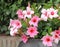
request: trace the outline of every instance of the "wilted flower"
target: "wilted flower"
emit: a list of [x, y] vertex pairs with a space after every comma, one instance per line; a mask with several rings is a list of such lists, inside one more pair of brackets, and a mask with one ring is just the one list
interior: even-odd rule
[[14, 35], [18, 34], [18, 29], [14, 27], [12, 28], [10, 28], [10, 35], [12, 36], [16, 36]]

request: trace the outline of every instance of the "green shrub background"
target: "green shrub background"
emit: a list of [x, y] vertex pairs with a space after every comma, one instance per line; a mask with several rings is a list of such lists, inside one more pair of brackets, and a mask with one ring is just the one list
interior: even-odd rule
[[[0, 0], [0, 34], [3, 34], [3, 33], [7, 35], [9, 34], [8, 26], [9, 26], [10, 19], [17, 19], [17, 15], [16, 15], [16, 12], [18, 9], [21, 9], [24, 10], [26, 7], [29, 1], [31, 3], [31, 7], [35, 12], [36, 15], [39, 15], [40, 17], [41, 13], [40, 12], [41, 12], [41, 9], [44, 7], [44, 8], [50, 8], [51, 6], [54, 6], [54, 8], [59, 9], [59, 11], [60, 11], [60, 8], [59, 7], [60, 7], [60, 0]], [[45, 35], [46, 34], [46, 30], [48, 30], [49, 29], [49, 31], [52, 30], [52, 27], [55, 29], [55, 26], [56, 26], [56, 30], [58, 26], [60, 26], [59, 22], [60, 23], [60, 21], [57, 19], [58, 20], [57, 23], [58, 23], [58, 25], [55, 24], [56, 20], [54, 19], [55, 21], [53, 21], [51, 22], [51, 21], [48, 21], [46, 24], [42, 24], [42, 23], [45, 23], [43, 21], [41, 23], [39, 23], [39, 27], [38, 27], [38, 30], [40, 30], [40, 32], [42, 32], [42, 30], [45, 31], [45, 32], [43, 32], [43, 35]], [[60, 12], [58, 14], [60, 15]], [[46, 25], [46, 27], [43, 26]], [[50, 26], [48, 24], [50, 24]], [[43, 29], [43, 27], [45, 28]], [[40, 26], [40, 25], [42, 25]], [[40, 6], [41, 6], [41, 7]], [[49, 23], [48, 23], [49, 22]], [[47, 24], [47, 25], [46, 24]], [[49, 27], [48, 26], [49, 26]]]

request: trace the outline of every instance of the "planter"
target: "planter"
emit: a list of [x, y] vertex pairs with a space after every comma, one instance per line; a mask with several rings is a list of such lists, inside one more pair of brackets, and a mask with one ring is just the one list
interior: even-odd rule
[[[37, 39], [30, 39], [30, 41], [29, 39], [27, 43], [20, 42], [18, 46], [19, 47], [48, 47], [43, 45], [41, 40]], [[52, 47], [60, 47], [59, 44], [57, 46], [54, 42]]]
[[18, 47], [18, 45], [20, 41], [20, 37], [16, 37], [6, 36], [0, 36], [0, 47]]

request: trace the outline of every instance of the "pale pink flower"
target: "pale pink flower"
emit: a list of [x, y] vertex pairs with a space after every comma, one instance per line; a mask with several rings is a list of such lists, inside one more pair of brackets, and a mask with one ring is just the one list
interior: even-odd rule
[[58, 16], [57, 12], [59, 11], [54, 9], [55, 8], [50, 8], [48, 14], [49, 12], [49, 18], [53, 19], [51, 18], [57, 18]]
[[12, 28], [10, 28], [10, 35], [12, 36], [16, 36], [14, 35], [18, 34], [18, 29], [14, 27]]
[[30, 18], [31, 18], [32, 14], [34, 14], [34, 11], [30, 9], [32, 8], [28, 7], [27, 8], [27, 9], [23, 11], [24, 17], [27, 18], [25, 17]]
[[18, 20], [14, 20], [10, 19], [10, 26], [18, 28], [21, 28], [22, 26], [21, 22]]
[[31, 36], [29, 37], [33, 37], [37, 35], [38, 33], [37, 28], [35, 27], [29, 27], [27, 31], [27, 34]]
[[26, 43], [28, 41], [28, 37], [26, 35], [22, 35], [21, 37], [23, 42]]
[[34, 16], [34, 18], [33, 16], [29, 22], [29, 24], [37, 27], [38, 25], [39, 20], [40, 22], [40, 18], [38, 16]]
[[42, 9], [41, 14], [42, 12], [41, 16], [42, 20], [47, 21], [49, 15], [48, 12], [49, 9], [45, 10], [47, 9]]
[[42, 36], [44, 37], [40, 40], [42, 40], [44, 45], [47, 46], [52, 46], [53, 38], [51, 36], [45, 35], [47, 36]]
[[24, 19], [23, 11], [19, 9], [16, 14], [18, 14], [18, 18], [22, 19], [23, 17]]

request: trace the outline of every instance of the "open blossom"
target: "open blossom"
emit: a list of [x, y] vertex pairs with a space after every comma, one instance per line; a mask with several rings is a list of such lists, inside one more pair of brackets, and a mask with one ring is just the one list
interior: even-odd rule
[[10, 26], [18, 28], [21, 28], [22, 26], [20, 21], [18, 20], [14, 20], [10, 19]]
[[24, 17], [27, 18], [25, 17], [30, 18], [31, 18], [32, 14], [34, 14], [34, 12], [35, 11], [31, 10], [32, 9], [28, 6], [26, 10], [23, 11]]
[[49, 15], [48, 12], [49, 9], [45, 10], [47, 9], [42, 9], [41, 14], [42, 12], [41, 16], [42, 20], [47, 21]]
[[26, 43], [28, 41], [28, 37], [26, 35], [22, 35], [21, 37], [23, 42]]
[[59, 40], [60, 40], [60, 36], [57, 34], [55, 34], [51, 37], [53, 38], [55, 43], [58, 44]]
[[31, 36], [29, 37], [33, 37], [37, 35], [38, 33], [37, 28], [35, 27], [29, 27], [27, 31], [27, 34]]
[[51, 18], [57, 18], [58, 16], [57, 12], [59, 11], [52, 8], [50, 8], [49, 11], [49, 18], [53, 19]]
[[52, 46], [53, 38], [51, 36], [45, 35], [47, 36], [43, 36], [42, 40], [41, 38], [43, 44], [46, 46]]
[[55, 33], [56, 34], [60, 35], [60, 30], [56, 30], [54, 31]]
[[18, 18], [22, 19], [23, 17], [24, 19], [23, 12], [23, 11], [19, 9], [16, 14], [18, 14]]
[[38, 16], [34, 16], [34, 18], [33, 16], [29, 22], [29, 24], [37, 27], [38, 25], [39, 20], [40, 22], [40, 18]]
[[16, 36], [14, 35], [18, 34], [18, 29], [14, 27], [12, 28], [10, 28], [10, 35], [12, 36]]
[[53, 38], [55, 43], [58, 44], [58, 43], [60, 39], [60, 30], [55, 30], [52, 34], [52, 38]]

